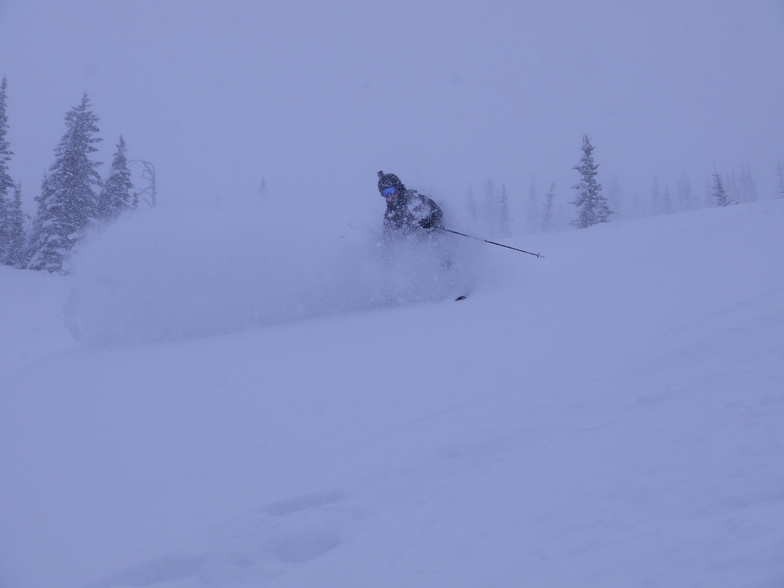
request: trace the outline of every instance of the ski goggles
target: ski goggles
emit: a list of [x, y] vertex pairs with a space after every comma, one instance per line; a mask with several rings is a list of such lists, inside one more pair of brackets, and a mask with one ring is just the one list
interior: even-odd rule
[[389, 196], [396, 193], [397, 192], [397, 188], [395, 186], [391, 186], [382, 190], [382, 194], [384, 197]]

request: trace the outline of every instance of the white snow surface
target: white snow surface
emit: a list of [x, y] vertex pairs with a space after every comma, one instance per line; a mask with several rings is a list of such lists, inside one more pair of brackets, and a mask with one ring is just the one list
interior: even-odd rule
[[350, 225], [325, 228], [306, 220], [297, 235], [258, 209], [221, 209], [181, 216], [162, 210], [139, 212], [86, 244], [66, 277], [0, 268], [0, 586], [6, 588], [223, 587], [503, 587], [516, 586], [781, 587], [784, 574], [784, 199], [604, 225], [585, 230], [511, 237], [504, 243], [546, 255], [542, 259], [454, 236], [441, 242], [379, 246], [377, 233]]

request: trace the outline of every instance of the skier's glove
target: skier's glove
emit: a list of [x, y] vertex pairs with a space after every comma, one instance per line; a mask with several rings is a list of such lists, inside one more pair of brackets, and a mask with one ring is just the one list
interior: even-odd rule
[[426, 229], [432, 229], [434, 225], [433, 220], [432, 218], [428, 217], [429, 218], [421, 219], [418, 223], [421, 228]]

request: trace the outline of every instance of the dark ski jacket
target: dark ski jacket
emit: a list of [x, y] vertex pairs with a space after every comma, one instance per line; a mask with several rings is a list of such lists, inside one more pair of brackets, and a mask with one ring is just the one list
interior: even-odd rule
[[436, 229], [443, 228], [443, 211], [433, 200], [413, 190], [407, 190], [401, 192], [393, 202], [387, 202], [387, 207], [384, 217], [384, 225], [386, 230], [402, 230], [413, 231], [417, 229]]

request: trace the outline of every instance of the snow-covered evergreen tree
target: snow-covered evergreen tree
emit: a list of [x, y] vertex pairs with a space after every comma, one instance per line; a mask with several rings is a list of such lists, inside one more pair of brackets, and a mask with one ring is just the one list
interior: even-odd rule
[[96, 209], [96, 218], [103, 221], [109, 221], [114, 220], [127, 211], [135, 209], [138, 204], [138, 196], [132, 192], [133, 186], [131, 179], [131, 173], [127, 165], [125, 138], [120, 137], [112, 164], [109, 179], [105, 182], [99, 197]]
[[473, 187], [470, 183], [466, 195], [466, 209], [469, 215], [472, 219], [476, 219], [479, 215], [475, 196]]
[[30, 216], [22, 210], [22, 193], [21, 184], [19, 183], [14, 186], [14, 194], [8, 209], [7, 237], [4, 263], [16, 267], [21, 267], [23, 262], [26, 244], [26, 234], [27, 226]]
[[510, 218], [509, 217], [509, 205], [507, 192], [504, 184], [502, 184], [501, 188], [499, 208], [499, 225], [500, 233], [503, 237], [509, 235]]
[[262, 174], [261, 181], [258, 191], [260, 198], [260, 202], [265, 202], [267, 198], [267, 186], [265, 177]]
[[56, 150], [56, 160], [42, 184], [40, 196], [36, 198], [38, 209], [34, 223], [27, 264], [28, 268], [53, 272], [62, 270], [65, 257], [82, 236], [96, 215], [96, 196], [94, 188], [100, 187], [102, 182], [96, 168], [102, 164], [90, 160], [90, 154], [98, 150], [93, 145], [101, 140], [93, 135], [99, 131], [97, 124], [98, 118], [91, 110], [86, 91], [79, 106], [70, 110], [65, 117], [67, 130]]
[[30, 237], [24, 254], [23, 267], [30, 269], [47, 269], [51, 267], [51, 271], [57, 271], [62, 265], [63, 256], [49, 251], [49, 248], [56, 244], [57, 236], [50, 230], [54, 225], [54, 210], [50, 210], [46, 203], [52, 200], [53, 194], [48, 173], [44, 172], [44, 176], [41, 185], [41, 194], [34, 199], [38, 204], [38, 209], [33, 221]]
[[572, 202], [578, 209], [578, 219], [571, 224], [581, 228], [585, 228], [608, 221], [608, 217], [613, 213], [609, 208], [607, 201], [601, 194], [602, 187], [596, 180], [597, 170], [599, 165], [594, 162], [593, 152], [595, 148], [587, 135], [584, 135], [582, 148], [583, 154], [580, 164], [572, 168], [580, 172], [581, 181], [572, 187], [578, 191], [577, 199]]
[[539, 221], [541, 215], [538, 190], [536, 184], [535, 177], [532, 176], [529, 186], [527, 202], [526, 203], [526, 229], [531, 232], [536, 231], [539, 227]]
[[0, 194], [0, 264], [11, 265], [8, 259], [8, 255], [10, 247], [10, 203], [11, 205], [10, 198], [7, 198]]
[[483, 216], [487, 225], [487, 229], [492, 236], [497, 233], [499, 224], [498, 219], [498, 208], [497, 203], [498, 197], [495, 182], [489, 177], [484, 186]]
[[711, 196], [713, 201], [716, 206], [727, 206], [731, 204], [722, 178], [714, 164], [715, 173], [713, 175], [713, 183], [711, 187]]
[[670, 214], [673, 212], [674, 208], [673, 200], [668, 186], [665, 186], [664, 191], [662, 195], [662, 212], [665, 214]]
[[757, 199], [757, 193], [756, 186], [752, 177], [751, 167], [746, 165], [741, 165], [741, 170], [738, 178], [739, 200], [743, 202], [755, 202]]
[[546, 193], [541, 227], [543, 231], [547, 232], [553, 227], [554, 221], [554, 202], [556, 194], [555, 189], [556, 184], [554, 180], [551, 183], [549, 191]]
[[8, 173], [8, 163], [13, 153], [10, 149], [10, 145], [6, 138], [8, 127], [8, 120], [6, 108], [7, 80], [5, 76], [0, 84], [0, 263], [9, 264], [9, 255], [11, 244], [12, 204], [11, 193], [14, 183]]
[[737, 178], [734, 167], [722, 179], [723, 187], [725, 191], [728, 202], [732, 202], [737, 203], [742, 201], [742, 199]]
[[658, 178], [659, 177], [655, 175], [651, 198], [653, 214], [657, 215], [662, 214], [668, 214], [673, 212], [673, 201], [669, 189], [666, 185], [663, 191], [661, 190]]
[[676, 197], [677, 205], [680, 210], [691, 210], [697, 207], [696, 197], [690, 181], [684, 172], [682, 172], [676, 184]]

